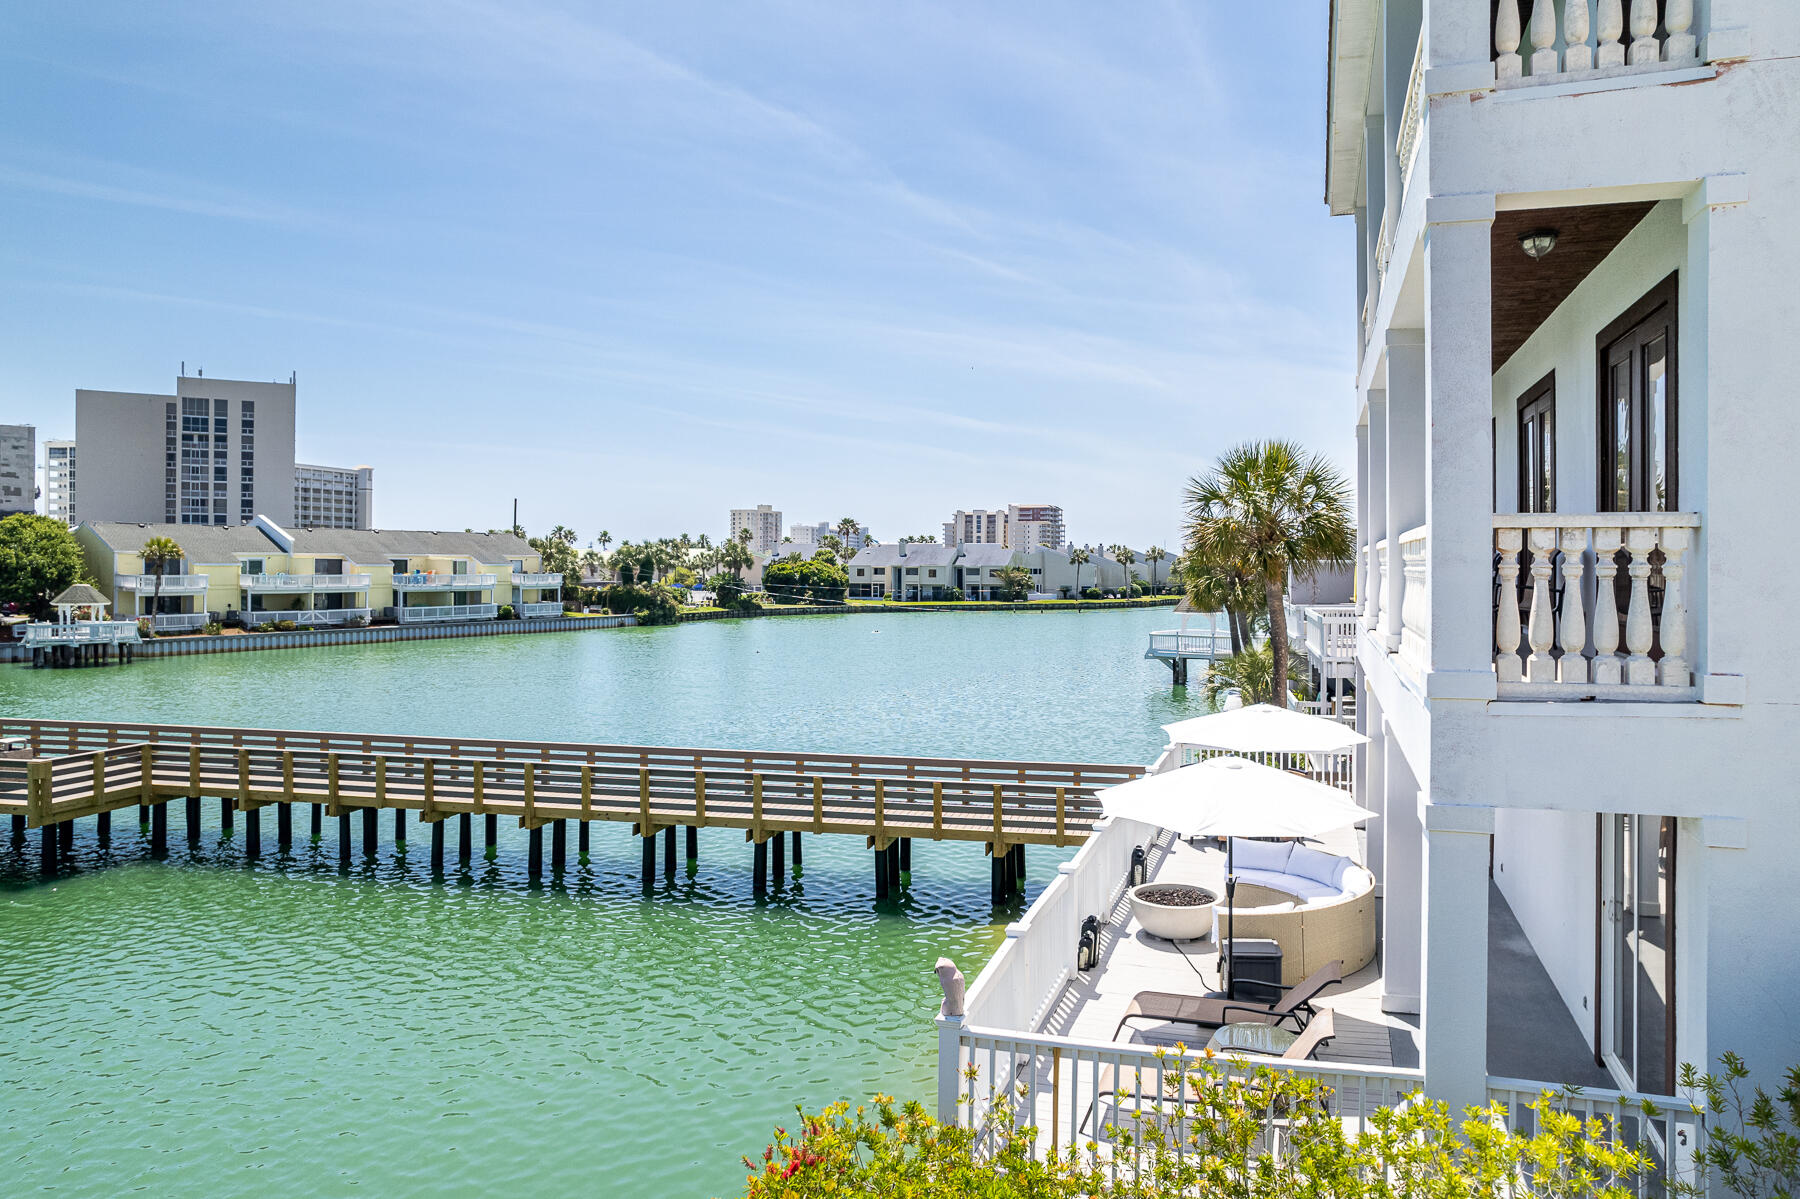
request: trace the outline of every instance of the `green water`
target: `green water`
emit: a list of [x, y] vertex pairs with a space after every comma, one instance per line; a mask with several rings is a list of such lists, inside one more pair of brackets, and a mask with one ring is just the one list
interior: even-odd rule
[[[629, 826], [596, 826], [591, 862], [535, 889], [526, 885], [523, 832], [503, 829], [499, 859], [435, 884], [420, 842], [396, 855], [385, 819], [380, 860], [340, 875], [331, 823], [322, 845], [279, 857], [265, 820], [265, 856], [252, 867], [220, 833], [211, 801], [200, 849], [190, 852], [173, 809], [170, 860], [153, 864], [129, 812], [116, 814], [110, 850], [83, 821], [74, 868], [52, 883], [36, 878], [35, 844], [0, 852], [0, 1172], [7, 1194], [308, 1195], [508, 1192], [518, 1196], [735, 1194], [742, 1182], [741, 1153], [756, 1153], [793, 1108], [881, 1091], [929, 1099], [933, 1093], [935, 957], [947, 953], [973, 976], [1001, 935], [979, 847], [914, 843], [912, 883], [898, 903], [875, 905], [870, 855], [851, 838], [807, 837], [804, 876], [761, 904], [750, 895], [750, 847], [721, 829], [702, 833], [700, 870], [643, 895]], [[1160, 723], [1200, 711], [1199, 697], [1171, 691], [1165, 666], [1141, 659], [1147, 630], [1173, 623], [1167, 609], [1075, 614], [906, 614], [802, 618], [142, 661], [126, 669], [40, 671], [0, 666], [0, 710], [9, 714], [711, 746], [1146, 762], [1161, 747]], [[1033, 850], [1027, 897], [1040, 891], [1060, 854]]]

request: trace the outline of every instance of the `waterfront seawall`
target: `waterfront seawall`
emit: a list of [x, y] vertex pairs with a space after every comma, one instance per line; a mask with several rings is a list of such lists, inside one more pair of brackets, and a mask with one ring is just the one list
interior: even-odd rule
[[864, 603], [769, 606], [748, 612], [717, 610], [682, 612], [678, 618], [683, 622], [788, 615], [824, 614], [871, 614], [917, 612], [1066, 612], [1116, 610], [1173, 606], [1181, 597], [1171, 595], [1112, 601], [1030, 601], [1015, 603], [993, 601]]

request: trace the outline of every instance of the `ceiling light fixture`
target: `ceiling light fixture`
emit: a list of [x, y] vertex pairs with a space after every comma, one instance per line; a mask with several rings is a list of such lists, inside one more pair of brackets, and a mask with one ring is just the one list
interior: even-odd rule
[[1558, 231], [1551, 229], [1537, 229], [1519, 235], [1519, 242], [1524, 253], [1534, 260], [1542, 259], [1554, 249], [1558, 238]]

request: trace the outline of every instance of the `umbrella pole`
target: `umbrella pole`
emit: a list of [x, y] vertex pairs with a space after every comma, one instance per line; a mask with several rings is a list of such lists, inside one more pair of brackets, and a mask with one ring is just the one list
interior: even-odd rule
[[1227, 836], [1227, 868], [1226, 891], [1228, 919], [1226, 964], [1227, 968], [1227, 998], [1235, 1001], [1235, 888], [1236, 882], [1234, 868], [1233, 838]]

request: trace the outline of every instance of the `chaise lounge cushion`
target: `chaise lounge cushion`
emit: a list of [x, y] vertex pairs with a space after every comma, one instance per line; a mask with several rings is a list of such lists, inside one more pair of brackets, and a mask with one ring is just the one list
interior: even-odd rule
[[1239, 869], [1236, 874], [1240, 883], [1250, 883], [1304, 899], [1320, 898], [1340, 894], [1337, 886], [1297, 875], [1261, 870], [1249, 870]]
[[1295, 845], [1291, 852], [1286, 870], [1289, 875], [1323, 884], [1329, 889], [1327, 893], [1337, 893], [1344, 889], [1343, 880], [1345, 872], [1352, 864], [1348, 858], [1321, 852], [1305, 846]]
[[1290, 854], [1293, 847], [1291, 842], [1272, 842], [1232, 838], [1230, 844], [1232, 860], [1241, 875], [1251, 870], [1279, 874], [1287, 874]]

